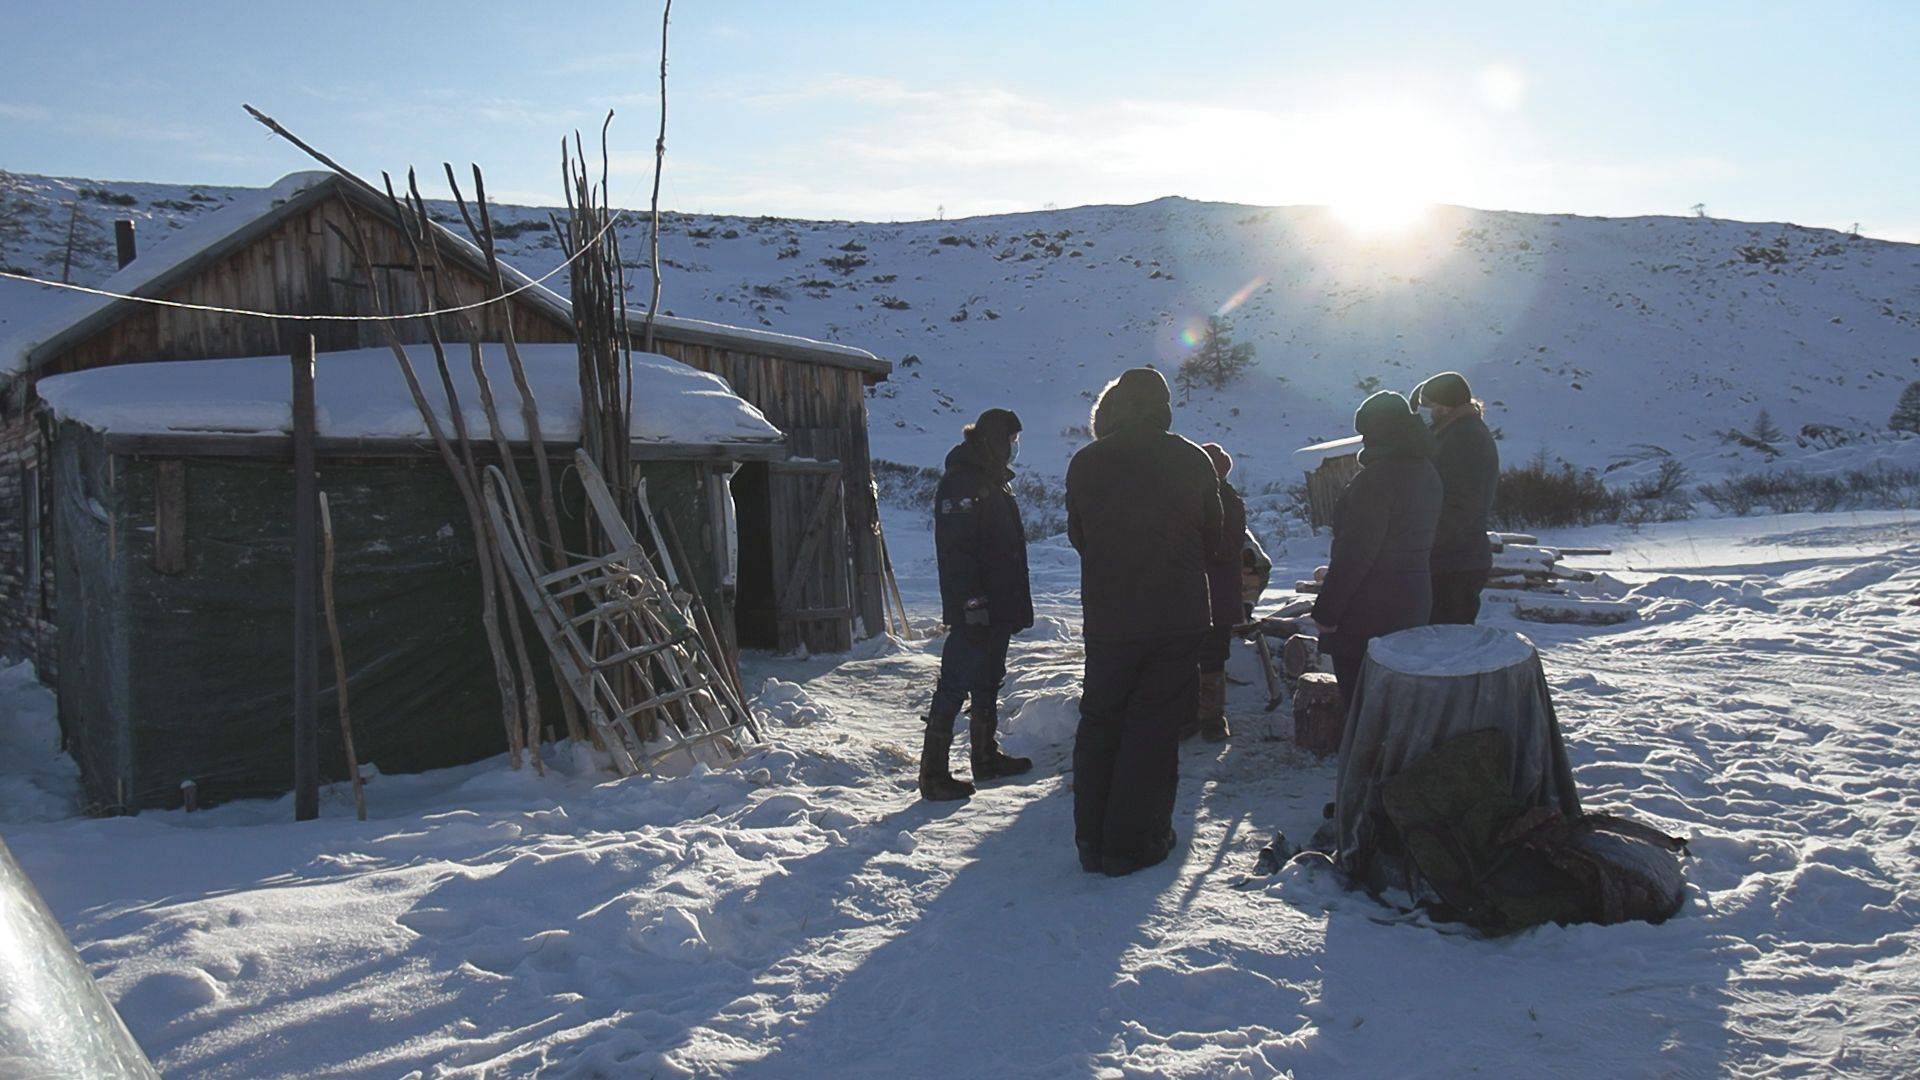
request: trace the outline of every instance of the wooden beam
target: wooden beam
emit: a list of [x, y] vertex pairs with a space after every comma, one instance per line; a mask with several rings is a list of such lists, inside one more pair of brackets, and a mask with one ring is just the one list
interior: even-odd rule
[[315, 467], [314, 340], [310, 335], [297, 345], [291, 359], [292, 383], [292, 449], [295, 495], [293, 514], [293, 637], [294, 659], [293, 715], [295, 819], [300, 821], [318, 818], [318, 761], [316, 713], [317, 651], [314, 631], [318, 566], [317, 535], [317, 479]]
[[179, 574], [187, 569], [186, 524], [186, 486], [185, 461], [174, 458], [155, 461], [154, 480], [154, 518], [155, 526], [152, 564], [155, 571], [164, 574]]

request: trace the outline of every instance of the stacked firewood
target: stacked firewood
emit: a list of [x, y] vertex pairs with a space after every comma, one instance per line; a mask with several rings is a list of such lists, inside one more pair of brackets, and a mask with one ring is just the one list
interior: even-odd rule
[[1512, 533], [1488, 533], [1493, 549], [1493, 569], [1488, 581], [1486, 599], [1513, 602], [1515, 617], [1533, 622], [1608, 625], [1629, 621], [1637, 616], [1637, 607], [1614, 599], [1582, 594], [1573, 587], [1585, 585], [1587, 593], [1601, 591], [1598, 574], [1562, 565], [1562, 560], [1570, 556], [1611, 555], [1611, 549], [1544, 546], [1535, 536]]

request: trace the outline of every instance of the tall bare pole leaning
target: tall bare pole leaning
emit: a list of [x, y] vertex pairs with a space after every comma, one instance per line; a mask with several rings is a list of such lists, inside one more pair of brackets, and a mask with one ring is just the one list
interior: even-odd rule
[[[509, 756], [516, 769], [519, 765], [519, 749], [531, 746], [536, 773], [545, 773], [539, 750], [537, 693], [522, 629], [505, 586], [505, 570], [489, 520], [476, 501], [470, 510], [480, 564], [484, 609], [482, 618], [497, 651], [502, 613], [519, 676], [517, 687], [510, 668], [495, 668], [502, 696], [518, 694], [518, 701], [510, 708], [502, 706], [509, 729]], [[422, 301], [428, 307], [444, 306], [451, 297], [441, 289], [452, 287], [451, 276], [439, 259], [436, 234], [418, 193], [416, 177], [408, 170], [408, 200], [404, 203], [396, 196], [391, 178], [383, 174], [389, 206], [408, 244]], [[427, 319], [426, 328], [465, 471], [468, 492], [480, 492], [480, 469], [436, 319]], [[512, 456], [501, 432], [482, 358], [482, 349], [471, 313], [462, 312], [477, 389], [505, 469], [514, 469]]]
[[[565, 551], [539, 408], [519, 353], [511, 304], [500, 304], [498, 312], [508, 365], [521, 402], [521, 416], [535, 466], [541, 520], [546, 534], [546, 568], [557, 571], [565, 564]], [[449, 185], [463, 220], [475, 244], [480, 247], [487, 263], [489, 298], [504, 297], [506, 288], [497, 253], [496, 239], [486, 199], [483, 173], [477, 164], [470, 165], [475, 192], [475, 213], [471, 213], [450, 164], [443, 162]], [[590, 739], [572, 695], [563, 692], [559, 696], [569, 738], [577, 742]], [[530, 520], [524, 489], [516, 470], [507, 470], [523, 520]], [[565, 681], [557, 666], [554, 670], [555, 685], [565, 687]], [[565, 609], [572, 613], [571, 599]]]
[[[482, 621], [499, 690], [510, 763], [516, 770], [538, 724], [524, 643], [514, 641], [524, 691], [516, 685], [515, 674], [500, 627], [499, 608], [506, 606], [510, 634], [519, 638], [519, 624], [510, 603], [502, 605], [500, 556], [481, 506], [477, 467], [458, 395], [454, 388], [436, 319], [424, 319], [455, 438], [450, 440], [429, 400], [392, 321], [383, 319], [378, 323], [395, 357], [421, 418], [465, 503], [473, 533], [482, 593]], [[424, 301], [431, 307], [437, 291], [428, 275], [415, 226], [431, 245], [432, 228], [423, 207], [401, 206], [389, 177], [383, 192], [251, 105], [242, 105], [250, 116], [369, 196], [386, 201], [412, 256], [417, 283]], [[375, 315], [384, 315], [378, 278], [372, 266], [370, 241], [348, 203], [345, 208], [352, 235], [330, 225], [362, 267]], [[449, 277], [440, 266], [435, 252], [436, 276], [443, 282]], [[535, 768], [542, 770], [535, 743]], [[489, 420], [497, 426], [497, 419], [489, 410]]]
[[660, 251], [659, 235], [660, 229], [660, 192], [664, 161], [667, 118], [667, 80], [668, 30], [672, 0], [666, 0], [663, 8], [659, 73], [660, 91], [660, 119], [655, 149], [656, 158], [651, 197], [650, 226], [650, 250], [651, 293], [643, 331], [643, 351], [651, 354], [654, 350], [655, 317], [661, 298]]
[[[432, 276], [421, 274], [420, 287], [431, 306], [462, 305], [466, 302], [455, 275], [450, 273], [439, 252], [438, 233], [432, 226], [413, 170], [409, 170], [405, 210], [412, 214], [412, 224], [420, 230], [415, 252], [417, 268], [422, 250], [428, 257], [427, 267]], [[510, 591], [503, 583], [496, 591], [518, 668], [524, 741], [531, 749], [535, 772], [544, 776], [544, 764], [539, 752], [541, 711], [531, 657]], [[499, 417], [485, 365], [481, 327], [470, 310], [456, 313], [467, 341], [472, 372], [495, 448], [505, 472], [512, 476], [518, 506], [524, 514], [528, 505], [515, 458]], [[508, 582], [507, 569], [500, 553], [501, 538], [493, 534], [490, 516], [481, 514], [481, 525], [488, 530], [486, 553], [492, 556], [495, 582]], [[464, 444], [471, 472], [470, 483], [479, 488], [479, 467], [470, 444]], [[446, 387], [450, 408], [459, 408], [451, 382]], [[433, 341], [438, 345], [437, 331], [430, 331]], [[395, 204], [397, 215], [403, 209]], [[442, 378], [448, 377], [443, 365]]]

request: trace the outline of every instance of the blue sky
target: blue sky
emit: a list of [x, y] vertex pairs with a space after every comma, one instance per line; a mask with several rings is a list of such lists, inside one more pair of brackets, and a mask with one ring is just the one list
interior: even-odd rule
[[[673, 209], [873, 219], [923, 218], [1182, 195], [1264, 204], [1453, 202], [1488, 208], [1604, 214], [1681, 213], [1701, 202], [1716, 216], [1804, 222], [1920, 241], [1920, 3], [1245, 3], [761, 2], [679, 0], [673, 29], [667, 203]], [[240, 112], [248, 100], [360, 171], [480, 161], [497, 198], [557, 202], [558, 137], [615, 107], [616, 203], [644, 204], [654, 115], [658, 7], [650, 3], [48, 3], [7, 0], [0, 54], [0, 169], [104, 178], [260, 185], [307, 163]]]

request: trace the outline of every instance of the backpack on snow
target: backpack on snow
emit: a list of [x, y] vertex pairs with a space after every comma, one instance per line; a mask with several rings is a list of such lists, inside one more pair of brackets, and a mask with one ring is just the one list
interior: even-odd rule
[[1550, 922], [1611, 924], [1633, 919], [1659, 923], [1676, 913], [1684, 899], [1684, 880], [1676, 853], [1685, 851], [1686, 841], [1620, 815], [1597, 813], [1568, 818], [1552, 806], [1526, 807], [1510, 792], [1511, 743], [1504, 731], [1489, 729], [1460, 735], [1432, 749], [1383, 785], [1381, 802], [1409, 869], [1407, 880], [1422, 880], [1439, 902], [1427, 905], [1440, 917], [1465, 922], [1488, 934], [1505, 934]]

